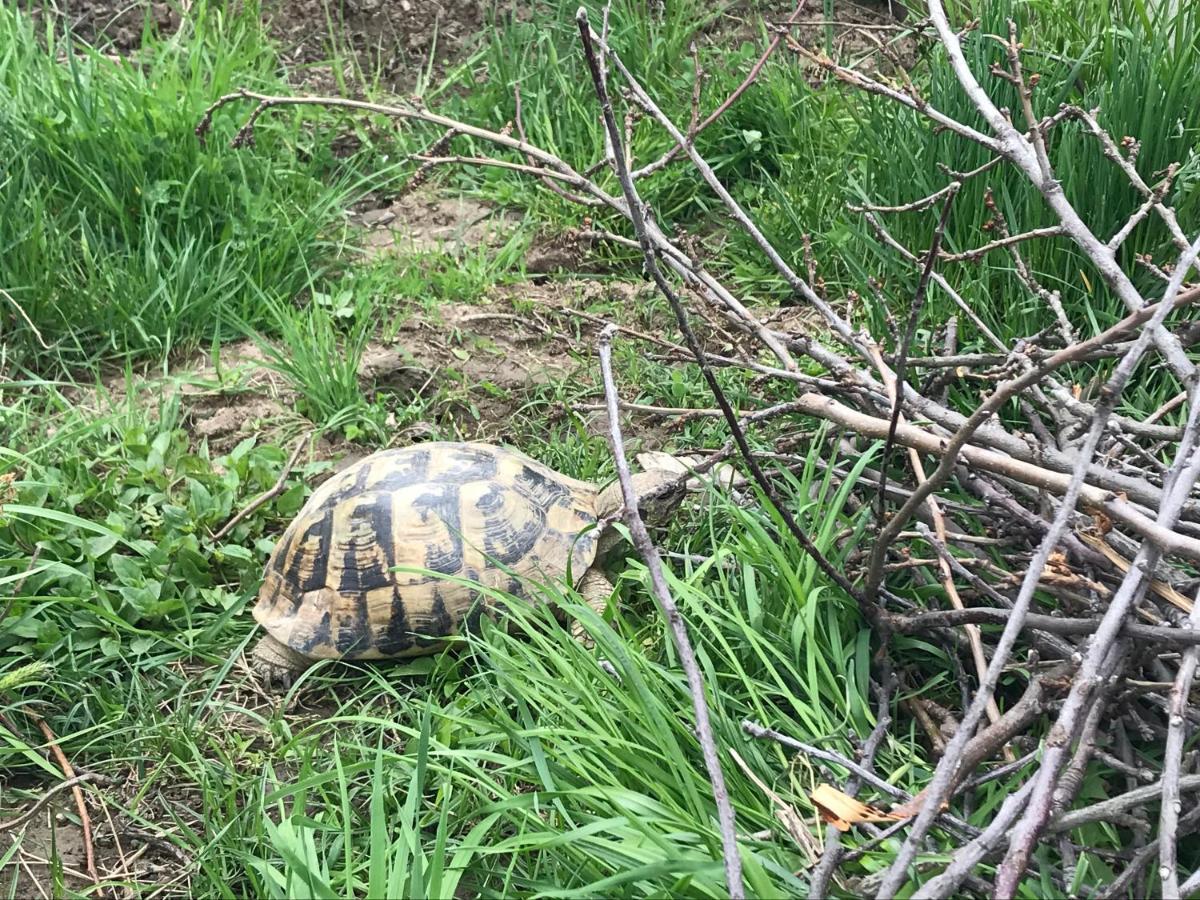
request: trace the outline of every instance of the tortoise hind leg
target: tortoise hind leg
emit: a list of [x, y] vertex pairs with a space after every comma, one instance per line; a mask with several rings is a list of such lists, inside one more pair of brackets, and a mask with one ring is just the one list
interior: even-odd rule
[[[588, 606], [598, 614], [602, 616], [615, 589], [612, 584], [598, 567], [591, 567], [585, 573], [576, 588]], [[590, 650], [594, 646], [594, 642], [581, 623], [577, 620], [573, 623], [572, 635]]]
[[314, 660], [295, 651], [268, 634], [257, 643], [251, 652], [249, 661], [251, 670], [261, 679], [268, 690], [280, 688], [287, 689], [297, 676], [313, 664]]

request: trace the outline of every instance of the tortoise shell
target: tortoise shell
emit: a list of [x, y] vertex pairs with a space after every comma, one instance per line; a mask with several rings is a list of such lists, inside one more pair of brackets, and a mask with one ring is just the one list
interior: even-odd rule
[[517, 452], [487, 444], [433, 442], [373, 454], [326, 481], [315, 492], [283, 534], [268, 561], [253, 617], [279, 642], [308, 657], [362, 659], [416, 656], [436, 650], [440, 639], [456, 633], [466, 618], [476, 618], [491, 604], [479, 585], [527, 598], [521, 578], [549, 581], [571, 574], [577, 581], [595, 560], [598, 529], [580, 532], [596, 523], [596, 486], [565, 476]]

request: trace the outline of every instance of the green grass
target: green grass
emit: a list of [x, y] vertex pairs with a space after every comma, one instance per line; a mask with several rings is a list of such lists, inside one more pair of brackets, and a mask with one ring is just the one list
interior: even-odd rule
[[[720, 895], [723, 891], [711, 797], [688, 725], [686, 689], [649, 600], [644, 570], [634, 561], [620, 569], [628, 604], [610, 627], [591, 619], [601, 652], [621, 675], [618, 683], [549, 614], [520, 612], [514, 635], [490, 628], [456, 653], [393, 667], [318, 667], [305, 703], [318, 715], [284, 716], [247, 692], [234, 658], [252, 634], [246, 608], [272, 536], [303, 501], [305, 468], [292, 475], [286, 491], [217, 545], [207, 535], [277, 476], [284, 452], [246, 442], [218, 460], [189, 449], [178, 406], [166, 402], [152, 431], [132, 404], [105, 422], [94, 422], [49, 464], [35, 463], [20, 445], [9, 453], [22, 473], [0, 529], [0, 557], [16, 563], [40, 546], [39, 563], [14, 597], [1, 644], [6, 721], [23, 723], [20, 709], [36, 700], [70, 755], [106, 772], [137, 772], [137, 789], [108, 796], [113, 809], [161, 828], [195, 861], [194, 890], [285, 895], [299, 884], [354, 896], [383, 876], [436, 896], [438, 879], [460, 879], [473, 891], [622, 890]], [[851, 607], [817, 587], [810, 565], [763, 515], [717, 502], [680, 523], [678, 550], [711, 553], [711, 562], [673, 576], [673, 587], [693, 627], [723, 743], [737, 748], [760, 777], [775, 782], [788, 768], [777, 749], [739, 736], [743, 716], [782, 724], [846, 747], [843, 734], [872, 726], [861, 692], [871, 649]], [[747, 865], [763, 890], [793, 892], [799, 851], [773, 840], [746, 843]], [[8, 778], [45, 772], [34, 738], [17, 725], [0, 754]], [[749, 781], [730, 773], [746, 832], [771, 827], [771, 804]], [[534, 451], [565, 468], [569, 443], [551, 437]], [[837, 524], [836, 505], [818, 501], [826, 544]], [[23, 660], [47, 660], [51, 670], [31, 683]], [[608, 468], [603, 443], [593, 439], [588, 453]], [[802, 777], [777, 789], [798, 794], [807, 784]], [[569, 595], [561, 600], [581, 616], [586, 608]], [[56, 424], [71, 434], [73, 411]], [[806, 494], [811, 472], [792, 489]], [[918, 763], [897, 745], [894, 758]]]
[[[488, 626], [438, 656], [394, 666], [319, 665], [280, 703], [255, 693], [239, 660], [256, 635], [249, 613], [264, 559], [329, 462], [300, 460], [280, 492], [218, 543], [211, 535], [277, 480], [301, 427], [380, 447], [417, 422], [453, 436], [480, 385], [446, 383], [413, 398], [365, 388], [357, 377], [363, 350], [413, 316], [435, 319], [443, 303], [478, 303], [495, 284], [518, 279], [533, 230], [578, 224], [582, 213], [532, 182], [498, 171], [444, 171], [441, 184], [518, 207], [524, 219], [502, 246], [368, 259], [357, 252], [341, 211], [362, 192], [391, 190], [412, 166], [394, 161], [432, 136], [406, 127], [380, 139], [340, 117], [275, 111], [261, 120], [254, 150], [225, 147], [249, 109], [223, 110], [204, 148], [192, 129], [213, 98], [238, 86], [287, 91], [275, 51], [257, 23], [255, 7], [199, 2], [177, 35], [150, 37], [137, 65], [66, 47], [7, 6], [0, 10], [0, 279], [0, 304], [0, 429], [0, 523], [0, 787], [5, 808], [21, 805], [61, 778], [27, 712], [43, 715], [78, 768], [114, 777], [90, 803], [163, 839], [179, 853], [146, 852], [174, 881], [166, 892], [199, 896], [724, 896], [718, 830], [683, 677], [636, 556], [613, 562], [622, 603], [602, 621], [560, 584], [543, 591], [585, 621], [599, 646], [588, 652], [545, 610], [516, 610], [512, 633]], [[771, 514], [715, 495], [683, 511], [658, 538], [670, 557], [670, 585], [692, 630], [719, 741], [823, 834], [806, 793], [831, 774], [741, 732], [744, 717], [849, 754], [875, 723], [867, 685], [874, 646], [852, 603], [827, 584]], [[857, 289], [870, 324], [883, 321], [865, 277], [882, 278], [886, 301], [906, 310], [916, 275], [876, 249], [846, 201], [904, 202], [940, 186], [936, 160], [963, 169], [983, 161], [978, 152], [883, 104], [806, 81], [784, 55], [696, 145], [771, 237], [802, 267], [800, 234], [809, 233], [832, 297]], [[1057, 3], [1013, 3], [1011, 12], [1038, 24], [1032, 49], [1049, 51], [1038, 102], [1098, 104], [1113, 133], [1143, 138], [1142, 172], [1183, 161], [1173, 201], [1183, 221], [1195, 216], [1196, 12], [1150, 27], [1132, 0], [1068, 16]], [[512, 118], [518, 80], [529, 138], [585, 169], [604, 146], [568, 2], [551, 3], [529, 23], [496, 20], [480, 53], [424, 92], [452, 113], [496, 129]], [[174, 368], [183, 351], [205, 348], [219, 363], [225, 340], [250, 336], [298, 399], [284, 430], [219, 451], [194, 438]], [[580, 352], [573, 373], [531, 391], [502, 423], [505, 439], [572, 476], [603, 481], [614, 475], [608, 445], [571, 404], [598, 400], [593, 358]], [[870, 539], [865, 509], [848, 502], [856, 476], [878, 450], [846, 457], [832, 430], [804, 437], [796, 467], [779, 482], [799, 520], [837, 563]], [[648, 21], [644, 2], [614, 2], [613, 41], [675, 121], [686, 122], [693, 73], [686, 46], [722, 9], [694, 1], [668, 5], [665, 23]], [[778, 303], [783, 284], [714, 213], [713, 200], [678, 162], [643, 185], [662, 221], [730, 248], [711, 264], [752, 302]], [[752, 896], [804, 896], [807, 856], [778, 821], [772, 800], [723, 755]], [[1068, 194], [1100, 229], [1114, 230], [1137, 201], [1079, 130], [1064, 126], [1056, 153]], [[1003, 339], [1030, 334], [1050, 322], [999, 257], [955, 276]], [[619, 338], [615, 358], [625, 398], [665, 406], [712, 406], [695, 367], [667, 364]], [[1118, 307], [1062, 241], [1031, 252], [1031, 263], [1080, 320], [1111, 321]], [[892, 646], [920, 693], [953, 709], [961, 702], [954, 660], [944, 647], [910, 636]], [[932, 767], [913, 723], [898, 719], [876, 767], [897, 785], [917, 791]], [[707, 110], [738, 84], [762, 41], [701, 46]], [[630, 304], [616, 295], [578, 306], [671, 337], [661, 297]], [[1015, 228], [1046, 224], [1040, 201], [1010, 173], [990, 181]], [[963, 190], [946, 236], [952, 250], [980, 241], [982, 182]], [[659, 437], [683, 449], [724, 443], [724, 427], [702, 418], [673, 431], [629, 435], [635, 447]], [[913, 71], [933, 102], [959, 116], [967, 109], [945, 73], [923, 61]], [[649, 121], [634, 126], [636, 159], [644, 164], [670, 146]], [[990, 785], [966, 817], [984, 825], [1020, 773]], [[933, 225], [928, 215], [893, 220], [897, 237], [922, 249]], [[1155, 372], [1126, 401], [1148, 411], [1174, 386]], [[1111, 878], [1100, 853], [1081, 853], [1075, 880], [1090, 888]], [[886, 841], [846, 869], [856, 877], [884, 869], [897, 845]], [[99, 371], [127, 373], [126, 393], [98, 403], [92, 392]], [[742, 374], [717, 373], [735, 406], [750, 406], [757, 391]], [[1099, 824], [1078, 833], [1083, 846], [1120, 851], [1121, 833]], [[329, 140], [352, 126], [368, 141], [351, 159], [334, 158]], [[925, 342], [952, 310], [935, 291], [921, 326]], [[1160, 252], [1163, 229], [1148, 222], [1126, 252]], [[0, 891], [17, 892], [13, 852], [0, 845]], [[637, 277], [628, 252], [602, 251], [618, 276]], [[913, 602], [934, 602], [940, 587], [896, 583]], [[1081, 795], [1101, 796], [1110, 772], [1093, 766]], [[60, 869], [61, 894], [85, 893], [83, 882]], [[1008, 8], [990, 4], [985, 29], [998, 29]], [[135, 894], [151, 894], [155, 876], [138, 876]], [[762, 430], [751, 439], [765, 448], [780, 434]], [[218, 388], [241, 390], [218, 366]], [[963, 350], [981, 346], [964, 322]], [[977, 70], [990, 49], [976, 40]], [[28, 833], [24, 850], [46, 850]]]
[[[240, 86], [269, 91], [283, 87], [274, 52], [257, 23], [258, 5], [197, 3], [176, 36], [147, 44], [138, 61], [114, 61], [90, 50], [62, 45], [51, 30], [40, 34], [10, 6], [0, 12], [0, 160], [0, 283], [25, 313], [3, 312], [10, 366], [52, 371], [123, 360], [159, 360], [216, 336], [229, 336], [238, 317], [262, 328], [272, 324], [261, 299], [288, 300], [333, 265], [345, 237], [340, 211], [362, 186], [356, 161], [335, 161], [326, 144], [308, 142], [298, 116], [273, 116], [256, 131], [259, 154], [227, 150], [227, 136], [202, 147], [193, 130], [213, 99]], [[217, 114], [215, 128], [223, 136], [249, 109], [239, 107]], [[53, 349], [41, 350], [27, 320]]]

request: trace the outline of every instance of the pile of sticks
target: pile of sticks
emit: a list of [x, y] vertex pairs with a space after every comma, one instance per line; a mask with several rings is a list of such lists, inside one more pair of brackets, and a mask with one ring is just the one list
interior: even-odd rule
[[[416, 100], [392, 106], [342, 98], [269, 96], [244, 90], [218, 99], [196, 129], [203, 139], [218, 108], [241, 99], [257, 104], [232, 143], [252, 144], [256, 120], [269, 109], [295, 104], [337, 107], [440, 126], [444, 136], [420, 155], [415, 182], [441, 164], [494, 166], [529, 174], [571, 201], [626, 220], [634, 237], [592, 228], [588, 234], [640, 249], [647, 274], [671, 305], [686, 347], [707, 381], [744, 468], [790, 533], [830, 581], [855, 600], [877, 639], [879, 723], [886, 728], [895, 706], [888, 643], [895, 634], [936, 634], [974, 670], [964, 678], [969, 699], [957, 716], [911, 701], [904, 708], [925, 727], [940, 758], [931, 783], [903, 805], [905, 842], [889, 869], [871, 886], [878, 897], [894, 897], [916, 874], [914, 862], [934, 825], [961, 839], [951, 862], [920, 884], [916, 897], [946, 897], [968, 888], [1011, 898], [1031, 868], [1067, 893], [1082, 848], [1070, 841], [1072, 828], [1102, 820], [1130, 830], [1130, 845], [1105, 859], [1117, 876], [1102, 895], [1145, 894], [1155, 876], [1163, 897], [1181, 897], [1200, 889], [1200, 873], [1179, 873], [1177, 840], [1200, 827], [1200, 759], [1183, 751], [1200, 718], [1189, 702], [1200, 642], [1200, 613], [1189, 596], [1200, 554], [1199, 372], [1185, 349], [1198, 336], [1183, 322], [1200, 289], [1190, 283], [1200, 238], [1188, 238], [1168, 203], [1174, 166], [1152, 184], [1137, 170], [1136, 142], [1116, 140], [1101, 127], [1097, 112], [1066, 105], [1041, 118], [1033, 110], [1037, 77], [1025, 73], [1016, 26], [1002, 39], [1007, 63], [992, 70], [1017, 88], [1019, 110], [1001, 110], [981, 85], [962, 51], [968, 33], [951, 27], [940, 0], [930, 0], [925, 28], [940, 44], [962, 90], [987, 127], [981, 131], [936, 109], [904, 78], [899, 88], [802, 47], [789, 33], [801, 10], [778, 26], [770, 45], [738, 90], [701, 121], [697, 87], [691, 120], [684, 130], [665, 115], [610, 43], [607, 7], [596, 32], [582, 8], [576, 20], [607, 136], [602, 158], [584, 171], [526, 140], [520, 120], [496, 132], [437, 114]], [[780, 45], [831, 78], [911, 109], [939, 129], [987, 149], [990, 161], [970, 172], [948, 172], [945, 188], [900, 206], [857, 206], [883, 244], [919, 272], [917, 295], [895, 341], [888, 342], [850, 321], [825, 295], [812, 269], [797, 273], [725, 187], [695, 147], [695, 136], [734, 102]], [[801, 528], [745, 434], [757, 422], [786, 416], [822, 419], [885, 448], [873, 479], [879, 535], [853, 566], [834, 566]], [[820, 335], [772, 328], [660, 226], [638, 193], [640, 179], [685, 158], [803, 304], [820, 315]], [[1029, 291], [1054, 310], [1053, 339], [1007, 345], [992, 333], [938, 265], [1006, 252]], [[1141, 201], [1116, 234], [1097, 235], [1063, 193], [1052, 162], [1052, 131], [1069, 120], [1095, 138], [1096, 150], [1121, 171]], [[961, 185], [1001, 166], [1013, 167], [1039, 193], [1057, 224], [1022, 232], [1011, 228], [993, 204], [992, 239], [967, 252], [947, 253], [941, 237]], [[1070, 240], [1129, 314], [1091, 337], [1025, 264], [1022, 247], [1047, 238]], [[743, 895], [733, 819], [687, 632], [662, 578], [652, 579], [692, 687], [700, 739], [719, 808], [730, 895]], [[931, 289], [945, 294], [994, 348], [989, 352], [909, 358], [918, 319]], [[1153, 295], [1138, 288], [1116, 253], [1140, 223], [1157, 216], [1171, 237], [1177, 257], [1170, 265], [1150, 266], [1163, 282]], [[995, 387], [969, 415], [909, 383], [912, 371], [953, 369], [984, 372]], [[1029, 773], [982, 832], [947, 814], [947, 805], [992, 777]], [[1178, 388], [1176, 397], [1144, 419], [1115, 412], [1135, 370], [1153, 358]], [[781, 383], [795, 399], [740, 416], [721, 391], [713, 369], [729, 366], [752, 371], [765, 398]], [[681, 286], [759, 351], [725, 356], [708, 353], [693, 329]], [[674, 139], [667, 155], [634, 170], [628, 123], [632, 115], [651, 118]], [[932, 246], [914, 252], [892, 237], [885, 217], [941, 207]], [[1100, 804], [1075, 808], [1084, 773], [1094, 761], [1108, 767], [1128, 788]], [[627, 477], [609, 349], [614, 332], [605, 330], [600, 350], [618, 468]], [[844, 853], [838, 833], [831, 830], [824, 855], [811, 873], [813, 896], [824, 894]], [[917, 572], [943, 588], [946, 608], [927, 612], [901, 594]], [[1061, 379], [1067, 367], [1086, 363], [1107, 374], [1093, 399], [1085, 399]], [[1020, 644], [1025, 693], [1001, 712], [996, 692], [1002, 673], [1012, 672]], [[653, 576], [660, 562], [629, 494], [626, 517]], [[1133, 758], [1127, 734], [1162, 744], [1158, 771]], [[508, 155], [466, 156], [448, 152], [460, 134]], [[966, 513], [1005, 526], [984, 537], [955, 525]], [[1030, 854], [1042, 840], [1058, 842], [1056, 866], [1034, 866]], [[1001, 544], [1022, 575], [998, 569], [989, 545]], [[1019, 408], [1029, 430], [1008, 430], [997, 415]], [[614, 172], [621, 192], [609, 192], [595, 178], [600, 171]], [[868, 759], [854, 763], [853, 785], [871, 774]], [[622, 124], [614, 107], [614, 92], [630, 109]], [[754, 736], [782, 736], [745, 722]], [[998, 760], [1004, 764], [982, 776], [977, 767]], [[1028, 739], [1048, 716], [1053, 727]]]

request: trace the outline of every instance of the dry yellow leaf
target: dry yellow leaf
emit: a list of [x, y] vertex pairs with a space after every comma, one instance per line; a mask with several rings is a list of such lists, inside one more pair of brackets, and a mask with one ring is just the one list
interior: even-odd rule
[[900, 816], [882, 811], [861, 802], [830, 785], [822, 783], [810, 794], [810, 798], [825, 821], [843, 832], [848, 831], [851, 825], [863, 822], [887, 822], [900, 820]]

